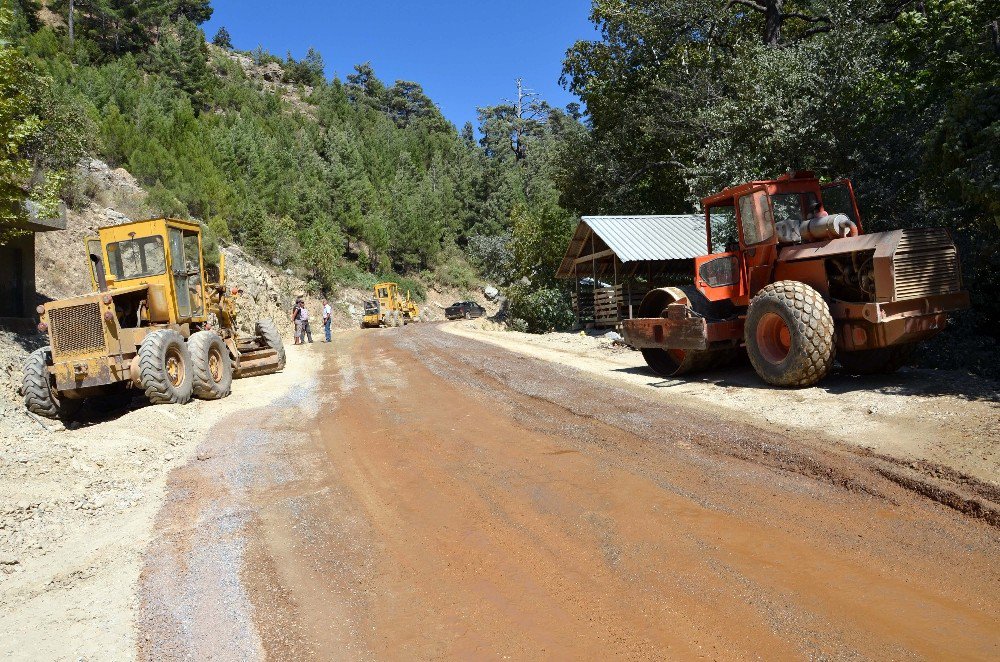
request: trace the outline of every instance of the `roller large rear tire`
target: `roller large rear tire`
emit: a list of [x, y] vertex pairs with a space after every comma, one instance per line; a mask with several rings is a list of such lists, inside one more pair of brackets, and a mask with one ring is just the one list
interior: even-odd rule
[[201, 331], [192, 335], [188, 340], [188, 347], [192, 361], [193, 393], [196, 398], [207, 400], [214, 400], [226, 397], [230, 394], [233, 377], [231, 357], [222, 337], [211, 331]]
[[813, 287], [797, 281], [778, 281], [764, 287], [751, 301], [744, 329], [747, 353], [755, 370], [764, 381], [775, 386], [792, 387], [806, 387], [816, 384], [830, 372], [835, 358], [834, 326], [828, 305]]
[[52, 386], [50, 373], [48, 369], [48, 362], [51, 351], [50, 347], [43, 347], [31, 353], [23, 366], [23, 390], [25, 406], [31, 412], [39, 416], [56, 420], [67, 420], [77, 413], [84, 401], [60, 398]]
[[145, 337], [138, 350], [140, 381], [141, 386], [151, 404], [184, 404], [190, 401], [193, 393], [193, 376], [191, 356], [183, 336], [175, 330], [163, 329], [151, 333]]
[[277, 351], [278, 363], [275, 371], [283, 370], [286, 364], [286, 355], [282, 338], [273, 322], [266, 320], [261, 320], [256, 323], [255, 328], [255, 335], [262, 346], [266, 348]]

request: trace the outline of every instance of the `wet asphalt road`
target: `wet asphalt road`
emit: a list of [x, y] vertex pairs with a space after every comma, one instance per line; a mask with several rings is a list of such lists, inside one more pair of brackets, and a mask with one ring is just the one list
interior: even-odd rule
[[751, 659], [996, 659], [1000, 654], [998, 529], [903, 487], [861, 456], [811, 439], [794, 439], [674, 404], [665, 389], [640, 389], [605, 383], [570, 370], [420, 325], [399, 329], [355, 331], [310, 349], [324, 355], [324, 369], [269, 409], [252, 411], [219, 424], [191, 464], [174, 472], [141, 582], [140, 652], [143, 659], [540, 659]]

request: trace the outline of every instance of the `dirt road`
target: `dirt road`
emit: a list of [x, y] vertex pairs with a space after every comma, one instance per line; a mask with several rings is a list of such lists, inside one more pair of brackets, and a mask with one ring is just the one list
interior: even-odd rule
[[763, 658], [996, 659], [1000, 654], [1000, 537], [995, 519], [996, 487], [975, 481], [924, 478], [890, 462], [821, 440], [791, 439], [771, 430], [735, 425], [710, 413], [673, 404], [659, 392], [598, 382], [584, 373], [424, 326], [342, 334], [328, 347], [320, 378], [270, 406], [218, 423], [191, 463], [173, 472], [140, 582], [139, 656], [145, 659], [304, 659], [551, 658], [710, 659]]

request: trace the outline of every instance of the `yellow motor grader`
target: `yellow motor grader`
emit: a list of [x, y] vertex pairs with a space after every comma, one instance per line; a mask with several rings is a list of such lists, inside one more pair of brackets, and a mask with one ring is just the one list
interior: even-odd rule
[[232, 378], [278, 371], [284, 367], [285, 355], [281, 337], [272, 321], [257, 321], [254, 336], [242, 337], [237, 334], [235, 291], [226, 290], [224, 255], [212, 280], [207, 279], [200, 226], [193, 222], [168, 218], [160, 218], [100, 228], [98, 237], [87, 239], [92, 293], [39, 305], [39, 331], [48, 335], [50, 345], [34, 352], [24, 365], [24, 402], [31, 413], [50, 418], [64, 418], [72, 414], [83, 399], [132, 386], [142, 389], [151, 403], [187, 403], [192, 398], [217, 399], [229, 396]]
[[375, 285], [373, 289], [373, 299], [364, 302], [364, 310], [361, 324], [361, 328], [392, 327], [401, 327], [408, 323], [422, 321], [426, 318], [422, 315], [417, 306], [411, 299], [409, 290], [404, 298], [400, 295], [398, 284], [393, 282], [383, 282]]

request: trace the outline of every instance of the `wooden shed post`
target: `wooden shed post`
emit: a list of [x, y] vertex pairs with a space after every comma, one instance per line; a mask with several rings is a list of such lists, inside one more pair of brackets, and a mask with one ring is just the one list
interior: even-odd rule
[[621, 321], [621, 307], [619, 299], [618, 278], [618, 259], [616, 254], [612, 254], [613, 268], [613, 296], [615, 299], [616, 323]]
[[597, 310], [597, 294], [598, 286], [596, 266], [595, 233], [591, 229], [591, 245], [592, 267], [593, 289], [592, 287], [593, 305], [593, 315], [594, 319], [593, 323], [593, 327], [598, 327]]
[[580, 301], [580, 284], [578, 272], [578, 265], [574, 260], [573, 271], [575, 286], [575, 297], [574, 304], [577, 326], [581, 326]]
[[633, 320], [633, 310], [631, 294], [631, 286], [632, 278], [626, 278], [626, 284], [628, 307], [628, 318]]

